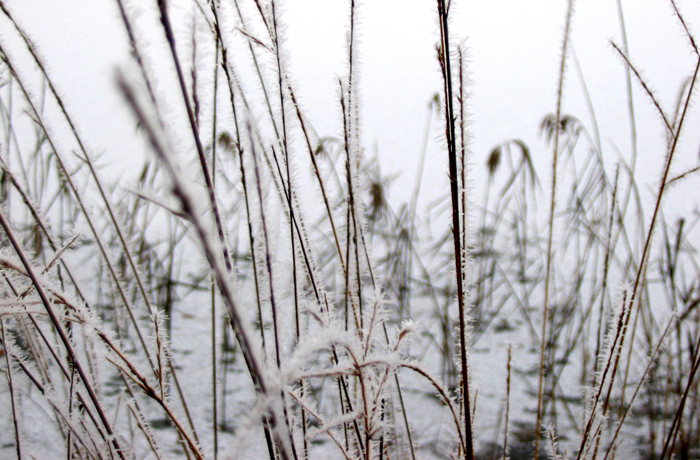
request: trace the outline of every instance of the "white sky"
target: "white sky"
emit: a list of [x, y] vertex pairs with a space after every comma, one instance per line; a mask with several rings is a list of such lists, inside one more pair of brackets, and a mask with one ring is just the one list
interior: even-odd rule
[[[458, 1], [451, 28], [454, 35], [466, 38], [471, 54], [472, 99], [471, 107], [476, 188], [485, 172], [483, 165], [490, 148], [507, 139], [522, 138], [541, 163], [542, 181], [547, 182], [549, 150], [537, 134], [541, 118], [555, 109], [557, 76], [566, 2], [549, 0]], [[441, 88], [434, 48], [437, 38], [434, 1], [424, 0], [366, 0], [360, 7], [362, 106], [364, 143], [370, 156], [378, 150], [384, 174], [401, 174], [395, 183], [393, 197], [412, 187], [429, 98]], [[114, 87], [114, 69], [128, 62], [126, 39], [117, 15], [116, 2], [87, 0], [6, 0], [6, 4], [34, 39], [90, 146], [105, 154], [102, 161], [120, 170], [126, 150], [140, 151], [131, 140], [134, 126]], [[346, 74], [345, 53], [348, 1], [286, 0], [282, 20], [287, 26], [286, 35], [291, 71], [300, 98], [319, 134], [340, 136], [336, 78]], [[607, 39], [622, 43], [615, 0], [588, 0], [577, 2], [573, 24], [573, 44], [595, 106], [606, 160], [615, 163], [618, 149], [627, 158], [630, 145], [623, 66]], [[669, 112], [681, 83], [693, 66], [692, 56], [667, 0], [623, 0], [631, 55]], [[639, 126], [640, 168], [649, 174], [649, 183], [655, 183], [664, 152], [662, 125], [637, 83], [633, 84]], [[570, 58], [565, 90], [564, 111], [577, 117], [591, 130], [592, 126], [573, 63]], [[445, 176], [447, 156], [440, 152], [434, 131], [425, 174], [429, 177]], [[689, 131], [677, 162], [679, 170], [698, 164], [698, 135]], [[692, 31], [700, 29], [700, 1], [677, 0]], [[0, 36], [8, 49], [17, 44], [3, 20]], [[178, 13], [191, 14], [190, 0], [172, 1]]]

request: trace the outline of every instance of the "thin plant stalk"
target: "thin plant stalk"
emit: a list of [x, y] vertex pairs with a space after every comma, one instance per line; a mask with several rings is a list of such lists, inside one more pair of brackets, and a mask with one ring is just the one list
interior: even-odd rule
[[506, 394], [505, 419], [504, 429], [503, 448], [503, 455], [502, 459], [505, 460], [508, 458], [507, 451], [508, 453], [508, 432], [509, 426], [510, 404], [511, 380], [511, 344], [508, 344], [507, 355], [507, 361]]
[[[218, 399], [217, 378], [216, 327], [216, 301], [215, 280], [212, 279], [211, 286], [211, 345], [212, 367], [212, 420], [214, 460], [218, 459]], [[215, 39], [214, 83], [213, 95], [212, 132], [212, 187], [216, 191], [217, 128], [217, 103], [219, 64], [219, 41]]]
[[463, 453], [465, 460], [474, 460], [474, 454], [470, 402], [469, 370], [467, 360], [467, 333], [463, 270], [465, 266], [462, 244], [462, 232], [467, 230], [461, 228], [460, 209], [460, 195], [458, 173], [457, 142], [455, 128], [454, 102], [452, 78], [449, 32], [448, 25], [449, 5], [443, 0], [438, 0], [438, 18], [440, 25], [441, 42], [438, 51], [438, 55], [442, 70], [445, 99], [446, 133], [449, 161], [449, 173], [452, 209], [452, 229], [454, 245], [454, 253], [459, 321], [460, 361], [461, 367], [461, 385], [462, 391], [461, 400], [463, 408], [462, 421], [464, 425], [464, 445], [465, 449]]
[[198, 124], [190, 102], [179, 58], [178, 57], [174, 35], [168, 12], [168, 9], [166, 0], [158, 0], [158, 5], [161, 17], [161, 21], [172, 56], [179, 82], [183, 100], [185, 106], [203, 174], [205, 181], [209, 200], [212, 210], [217, 231], [220, 239], [225, 263], [228, 271], [231, 271], [232, 267], [224, 233], [220, 214], [212, 182], [212, 177], [210, 173], [200, 136]]
[[560, 144], [560, 125], [562, 115], [561, 111], [566, 63], [574, 4], [574, 0], [569, 0], [567, 4], [567, 12], [560, 64], [557, 94], [557, 102], [554, 135], [554, 143], [551, 172], [552, 176], [549, 213], [545, 276], [544, 287], [544, 297], [542, 318], [540, 351], [537, 402], [535, 429], [535, 436], [534, 459], [538, 460], [542, 412], [545, 360], [547, 324], [549, 313], [549, 301], [552, 272], [554, 225], [554, 218], [556, 203], [557, 167]]
[[[5, 354], [6, 370], [10, 400], [11, 400], [11, 406], [13, 418], [13, 423], [15, 439], [15, 446], [18, 460], [22, 458], [21, 449], [20, 432], [18, 422], [19, 424], [19, 419], [16, 406], [13, 373], [12, 365], [10, 361], [10, 354], [8, 350], [5, 350]], [[3, 347], [7, 342], [5, 328], [4, 319], [0, 318], [0, 332], [2, 339]]]

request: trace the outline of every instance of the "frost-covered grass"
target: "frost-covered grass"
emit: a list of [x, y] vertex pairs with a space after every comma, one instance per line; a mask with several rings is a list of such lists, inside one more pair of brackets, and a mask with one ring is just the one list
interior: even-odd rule
[[[348, 1], [347, 73], [338, 80], [338, 133], [318, 133], [296, 98], [276, 0], [194, 2], [191, 15], [160, 0], [151, 11], [117, 0], [134, 65], [120, 73], [115, 84], [149, 154], [135, 184], [109, 185], [99, 157], [89, 150], [34, 44], [1, 1], [3, 35], [0, 39], [2, 209], [0, 213], [0, 333], [4, 379], [0, 385], [0, 457], [5, 458], [345, 458], [349, 459], [498, 458], [696, 458], [699, 450], [700, 272], [695, 256], [698, 211], [667, 223], [663, 198], [670, 185], [695, 193], [696, 167], [672, 173], [680, 138], [698, 141], [689, 122], [700, 60], [696, 44], [673, 0], [667, 0], [691, 49], [693, 71], [680, 90], [672, 113], [667, 113], [619, 43], [613, 45], [633, 85], [642, 86], [668, 136], [664, 165], [651, 203], [639, 197], [651, 179], [638, 177], [635, 132], [618, 134], [633, 141], [612, 171], [602, 157], [608, 153], [593, 119], [591, 127], [562, 111], [574, 5], [569, 1], [562, 42], [557, 106], [541, 122], [541, 134], [547, 141], [551, 172], [537, 171], [530, 146], [515, 138], [494, 147], [485, 168], [469, 159], [469, 87], [466, 51], [449, 31], [449, 2], [436, 1], [438, 68], [444, 85], [428, 109], [427, 140], [438, 124], [449, 181], [422, 177], [399, 209], [386, 201], [389, 182], [363, 151], [358, 86], [357, 4]], [[421, 211], [418, 198], [429, 180], [431, 187], [444, 186], [443, 197]], [[487, 176], [481, 204], [471, 201], [471, 174]]]

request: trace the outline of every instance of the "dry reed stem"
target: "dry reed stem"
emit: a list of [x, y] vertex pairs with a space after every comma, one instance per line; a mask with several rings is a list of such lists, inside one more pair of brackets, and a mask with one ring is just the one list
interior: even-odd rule
[[473, 460], [474, 456], [470, 401], [469, 370], [467, 360], [468, 349], [467, 338], [466, 312], [463, 271], [465, 267], [465, 263], [462, 242], [462, 233], [467, 231], [461, 226], [460, 211], [460, 192], [459, 188], [457, 142], [455, 128], [455, 121], [450, 47], [449, 22], [449, 5], [443, 0], [438, 0], [437, 6], [441, 40], [438, 50], [438, 56], [442, 71], [445, 98], [446, 136], [448, 150], [449, 166], [450, 190], [452, 209], [452, 230], [454, 245], [454, 256], [458, 303], [461, 381], [462, 392], [460, 402], [463, 408], [462, 418], [464, 425], [464, 460]]
[[535, 437], [534, 460], [538, 459], [539, 451], [540, 429], [542, 418], [542, 411], [544, 380], [546, 337], [549, 308], [549, 302], [551, 275], [551, 266], [553, 255], [552, 248], [554, 228], [554, 218], [556, 203], [557, 171], [558, 158], [560, 145], [560, 124], [562, 116], [561, 110], [567, 54], [569, 43], [574, 4], [574, 0], [567, 0], [567, 10], [558, 79], [557, 100], [554, 134], [554, 143], [551, 172], [552, 176], [549, 214], [544, 291], [544, 298], [541, 329], [540, 360], [538, 383], [538, 390], [535, 429]]

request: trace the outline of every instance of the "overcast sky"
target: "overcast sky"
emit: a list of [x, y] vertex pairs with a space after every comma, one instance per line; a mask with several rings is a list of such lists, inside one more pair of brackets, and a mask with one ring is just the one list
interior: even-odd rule
[[[531, 147], [541, 163], [545, 183], [549, 150], [537, 134], [541, 117], [555, 110], [557, 75], [566, 6], [563, 0], [454, 1], [456, 10], [451, 27], [454, 35], [465, 39], [471, 56], [472, 99], [471, 104], [475, 180], [478, 185], [489, 150], [504, 139], [521, 138]], [[360, 4], [360, 20], [363, 138], [368, 155], [379, 154], [384, 174], [399, 174], [396, 190], [413, 183], [429, 99], [441, 88], [434, 48], [438, 37], [433, 0], [368, 0]], [[58, 88], [65, 96], [82, 132], [95, 150], [105, 152], [102, 162], [118, 166], [129, 145], [134, 126], [114, 87], [114, 69], [128, 62], [127, 45], [114, 0], [5, 0], [7, 5], [38, 44]], [[283, 10], [291, 72], [299, 96], [320, 135], [340, 135], [337, 95], [337, 77], [346, 74], [345, 51], [348, 17], [348, 1], [285, 0]], [[609, 44], [609, 39], [622, 43], [616, 0], [577, 1], [573, 23], [572, 43], [596, 111], [606, 160], [613, 164], [620, 153], [627, 158], [630, 146], [623, 64]], [[695, 63], [668, 0], [623, 0], [631, 56], [667, 110], [671, 110], [681, 83]], [[663, 129], [646, 97], [635, 82], [634, 96], [639, 125], [640, 165], [654, 183], [664, 155]], [[564, 111], [580, 118], [590, 131], [592, 125], [571, 54], [565, 88]], [[698, 164], [698, 131], [685, 137], [677, 169]], [[445, 175], [446, 160], [433, 131], [426, 174]], [[692, 31], [700, 29], [700, 1], [677, 0]], [[191, 0], [171, 1], [177, 14], [192, 14]], [[0, 35], [7, 49], [17, 45], [4, 20]]]

